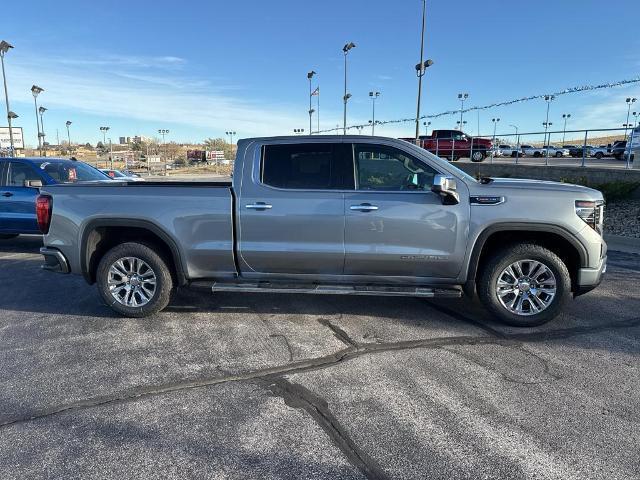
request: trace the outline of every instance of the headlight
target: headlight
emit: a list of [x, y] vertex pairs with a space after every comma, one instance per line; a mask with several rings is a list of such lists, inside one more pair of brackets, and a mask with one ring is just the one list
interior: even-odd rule
[[575, 209], [576, 213], [582, 220], [599, 233], [602, 234], [603, 228], [602, 230], [604, 207], [604, 201], [600, 200], [596, 201], [576, 200], [575, 203]]

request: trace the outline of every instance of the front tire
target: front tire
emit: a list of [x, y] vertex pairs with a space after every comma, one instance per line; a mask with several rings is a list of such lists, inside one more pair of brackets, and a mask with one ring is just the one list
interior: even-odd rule
[[557, 158], [561, 158], [563, 156], [562, 152], [556, 152], [555, 157]]
[[173, 285], [172, 276], [166, 261], [150, 246], [141, 243], [127, 242], [114, 247], [103, 256], [98, 266], [96, 278], [99, 293], [103, 301], [115, 311], [123, 316], [135, 318], [150, 316], [164, 309], [168, 305]]
[[603, 156], [604, 156], [602, 152], [598, 152], [595, 154], [595, 158], [599, 160], [603, 158]]
[[483, 268], [477, 286], [478, 294], [483, 305], [503, 323], [519, 327], [531, 327], [541, 325], [557, 317], [571, 296], [571, 278], [566, 265], [555, 253], [539, 245], [533, 244], [514, 244], [492, 253]]

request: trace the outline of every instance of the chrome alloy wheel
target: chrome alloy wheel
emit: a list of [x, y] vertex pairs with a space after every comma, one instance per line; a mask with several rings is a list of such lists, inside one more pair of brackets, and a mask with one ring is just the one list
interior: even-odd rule
[[149, 265], [144, 261], [135, 257], [124, 257], [116, 261], [109, 267], [108, 274], [108, 285], [109, 291], [114, 299], [119, 303], [128, 307], [138, 307], [146, 305], [153, 297], [156, 291], [156, 285], [157, 281], [155, 273]]
[[556, 294], [556, 279], [552, 271], [544, 264], [536, 260], [527, 259], [514, 262], [502, 271], [497, 280], [496, 293], [502, 306], [512, 313], [521, 316], [527, 316], [539, 313], [547, 309], [551, 304]]

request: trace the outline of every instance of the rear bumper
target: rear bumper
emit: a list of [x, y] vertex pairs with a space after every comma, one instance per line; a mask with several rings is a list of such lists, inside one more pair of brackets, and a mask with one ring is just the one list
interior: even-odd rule
[[69, 265], [67, 260], [63, 254], [58, 250], [53, 248], [47, 247], [41, 247], [40, 252], [44, 258], [44, 262], [40, 267], [46, 270], [58, 273], [69, 273], [70, 271]]
[[577, 285], [575, 295], [577, 296], [588, 292], [594, 289], [601, 283], [602, 277], [606, 272], [607, 264], [607, 256], [605, 255], [601, 260], [597, 268], [580, 268], [578, 272]]

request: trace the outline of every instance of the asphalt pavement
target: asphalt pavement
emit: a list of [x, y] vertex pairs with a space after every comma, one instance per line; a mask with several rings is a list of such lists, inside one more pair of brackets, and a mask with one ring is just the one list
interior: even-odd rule
[[500, 326], [472, 300], [428, 301], [424, 299], [260, 294], [178, 292], [165, 312], [148, 319], [123, 319], [101, 304], [95, 288], [79, 277], [41, 271], [38, 236], [0, 241], [0, 479], [56, 478], [145, 479], [159, 478], [300, 479], [330, 478], [427, 479], [640, 479], [640, 294], [640, 255], [611, 252], [608, 274], [600, 288], [573, 301], [562, 316], [551, 323], [531, 330]]

